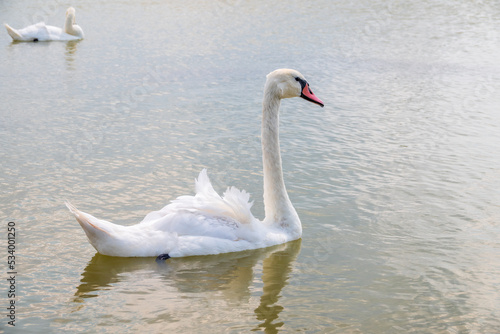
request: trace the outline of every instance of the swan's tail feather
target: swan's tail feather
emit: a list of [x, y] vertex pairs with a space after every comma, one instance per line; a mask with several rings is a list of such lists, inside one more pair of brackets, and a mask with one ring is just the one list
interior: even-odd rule
[[97, 218], [89, 214], [83, 212], [79, 210], [73, 205], [70, 202], [66, 201], [66, 206], [75, 217], [78, 222], [84, 231], [93, 247], [99, 252], [105, 254], [102, 250], [102, 245], [109, 241], [109, 240], [113, 238], [113, 224], [109, 222], [97, 219]]
[[89, 214], [83, 212], [79, 210], [73, 205], [70, 202], [66, 201], [66, 206], [75, 217], [89, 238], [90, 239], [103, 234], [103, 233], [109, 236], [111, 236], [110, 226], [112, 223], [106, 221], [100, 220], [93, 216]]
[[105, 255], [124, 257], [147, 256], [156, 256], [160, 254], [168, 254], [177, 243], [177, 234], [164, 231], [153, 231], [141, 228], [139, 225], [125, 226], [114, 224], [107, 221], [98, 219], [95, 217], [79, 210], [69, 202], [65, 202], [66, 206], [75, 217], [87, 236], [89, 241], [98, 252]]
[[6, 23], [4, 24], [6, 28], [8, 33], [14, 41], [19, 41], [23, 40], [23, 37], [19, 34], [17, 30], [13, 28]]

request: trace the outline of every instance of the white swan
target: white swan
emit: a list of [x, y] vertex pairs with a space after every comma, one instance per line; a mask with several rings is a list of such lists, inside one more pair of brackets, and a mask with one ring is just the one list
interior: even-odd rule
[[204, 168], [196, 181], [196, 196], [180, 196], [161, 210], [149, 213], [138, 225], [122, 226], [98, 219], [77, 209], [69, 203], [65, 203], [85, 232], [90, 242], [99, 253], [110, 256], [131, 257], [157, 256], [161, 259], [198, 255], [204, 255], [224, 253], [268, 247], [300, 238], [302, 233], [301, 222], [289, 198], [284, 184], [278, 136], [280, 103], [283, 98], [300, 97], [323, 106], [323, 102], [312, 93], [306, 80], [298, 71], [287, 69], [279, 69], [268, 74], [265, 86], [263, 103], [262, 136], [265, 219], [261, 222], [253, 216], [250, 210], [249, 194], [232, 187], [228, 188], [222, 197], [217, 194], [211, 184]]
[[42, 22], [17, 30], [6, 24], [5, 25], [8, 33], [14, 41], [22, 41], [27, 42], [40, 41], [66, 41], [83, 39], [84, 37], [83, 31], [80, 26], [75, 24], [75, 9], [71, 7], [66, 10], [66, 20], [63, 29], [59, 28], [60, 27], [49, 26]]

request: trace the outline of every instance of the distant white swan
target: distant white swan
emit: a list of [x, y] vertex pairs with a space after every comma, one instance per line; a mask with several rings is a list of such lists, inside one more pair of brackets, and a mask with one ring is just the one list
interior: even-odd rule
[[63, 29], [59, 28], [60, 27], [49, 26], [42, 22], [17, 30], [6, 24], [5, 25], [8, 33], [14, 41], [34, 42], [41, 41], [66, 41], [83, 39], [84, 37], [83, 31], [80, 26], [75, 24], [75, 9], [71, 7], [66, 10], [66, 20]]
[[306, 80], [298, 71], [287, 69], [279, 69], [268, 74], [264, 90], [262, 128], [265, 220], [260, 221], [252, 215], [250, 210], [253, 202], [249, 202], [249, 194], [232, 187], [228, 188], [222, 197], [217, 194], [211, 184], [204, 168], [196, 181], [196, 196], [180, 196], [159, 211], [150, 212], [139, 224], [128, 226], [117, 225], [96, 218], [77, 209], [69, 203], [65, 203], [85, 232], [90, 242], [99, 253], [110, 256], [131, 257], [141, 257], [156, 256], [160, 259], [198, 255], [206, 255], [233, 252], [267, 247], [298, 239], [302, 236], [301, 222], [289, 198], [284, 184], [278, 132], [279, 128], [279, 109], [282, 98], [300, 97], [323, 106], [323, 102], [312, 93]]

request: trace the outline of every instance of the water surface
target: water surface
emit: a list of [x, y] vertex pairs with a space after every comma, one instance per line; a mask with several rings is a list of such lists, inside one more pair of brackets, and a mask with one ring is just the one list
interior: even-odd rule
[[[500, 137], [499, 2], [421, 1], [413, 4], [397, 1], [365, 1], [350, 3], [335, 1], [249, 1], [92, 1], [75, 4], [77, 21], [87, 35], [83, 41], [66, 43], [12, 43], [6, 33], [0, 35], [0, 158], [0, 212], [3, 226], [12, 220], [17, 224], [18, 289], [16, 330], [26, 333], [53, 332], [206, 332], [409, 333], [495, 333], [500, 327], [500, 224], [500, 159], [498, 153]], [[295, 68], [305, 75], [316, 95], [326, 103], [325, 109], [298, 99], [282, 102], [281, 141], [285, 181], [304, 228], [303, 240], [268, 249], [216, 256], [169, 260], [165, 266], [159, 266], [151, 259], [120, 259], [97, 254], [63, 204], [67, 199], [88, 213], [120, 224], [131, 225], [177, 196], [194, 193], [194, 177], [206, 167], [217, 191], [233, 185], [251, 192], [256, 216], [263, 217], [260, 137], [261, 96], [266, 73], [281, 67]], [[0, 19], [17, 28], [43, 20], [49, 25], [62, 25], [66, 2], [45, 3], [22, 1], [0, 3]], [[11, 333], [4, 318], [0, 327]]]

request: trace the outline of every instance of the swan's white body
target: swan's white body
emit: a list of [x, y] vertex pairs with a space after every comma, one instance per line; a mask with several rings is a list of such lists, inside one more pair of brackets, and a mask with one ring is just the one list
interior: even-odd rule
[[301, 222], [288, 196], [283, 179], [278, 133], [280, 99], [299, 96], [323, 106], [322, 102], [311, 92], [303, 76], [295, 70], [282, 69], [270, 73], [267, 78], [264, 94], [262, 128], [262, 144], [263, 154], [265, 219], [260, 221], [252, 215], [248, 194], [233, 187], [228, 188], [222, 197], [215, 192], [204, 169], [196, 181], [196, 196], [180, 196], [159, 211], [151, 212], [138, 224], [131, 226], [122, 226], [98, 219], [77, 209], [68, 202], [67, 206], [85, 231], [90, 242], [101, 254], [113, 256], [136, 257], [157, 256], [161, 254], [167, 254], [172, 257], [215, 254], [233, 252], [272, 246], [300, 238], [302, 234]]
[[63, 41], [78, 40], [84, 37], [83, 31], [80, 26], [75, 24], [75, 10], [71, 6], [66, 12], [66, 20], [63, 29], [53, 26], [49, 26], [42, 22], [17, 30], [6, 24], [5, 25], [8, 33], [14, 41], [32, 42], [35, 41]]

